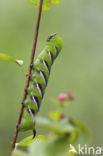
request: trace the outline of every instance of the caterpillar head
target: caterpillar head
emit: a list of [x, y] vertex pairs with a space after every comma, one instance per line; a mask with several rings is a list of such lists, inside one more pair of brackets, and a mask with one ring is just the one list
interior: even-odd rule
[[47, 40], [47, 44], [45, 45], [50, 46], [52, 46], [57, 48], [59, 52], [62, 48], [62, 43], [63, 45], [62, 40], [61, 38], [58, 34], [54, 33], [55, 34], [50, 35]]

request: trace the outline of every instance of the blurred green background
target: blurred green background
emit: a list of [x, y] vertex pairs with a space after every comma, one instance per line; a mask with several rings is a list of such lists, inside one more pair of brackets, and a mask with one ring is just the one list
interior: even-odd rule
[[[45, 41], [48, 35], [55, 32], [59, 33], [63, 39], [63, 50], [52, 69], [52, 73], [50, 77], [49, 83], [40, 111], [40, 115], [47, 115], [47, 111], [51, 110], [51, 108], [56, 108], [56, 106], [51, 104], [48, 99], [48, 98], [52, 96], [56, 97], [59, 93], [71, 90], [75, 96], [75, 100], [72, 105], [65, 110], [68, 115], [72, 117], [82, 121], [90, 128], [92, 135], [93, 140], [92, 141], [93, 145], [103, 146], [103, 1], [101, 0], [61, 0], [60, 4], [56, 6], [52, 5], [51, 9], [47, 12], [43, 12], [41, 22], [38, 41], [37, 48], [36, 56], [42, 49], [45, 43]], [[0, 0], [0, 52], [3, 52], [15, 58], [24, 60], [24, 66], [25, 74], [28, 68], [29, 59], [33, 41], [33, 37], [34, 31], [37, 12], [33, 7], [27, 0], [16, 0], [18, 1], [10, 0]], [[14, 131], [15, 126], [15, 122], [16, 122], [25, 83], [25, 79], [17, 65], [7, 62], [0, 61], [0, 155], [7, 156], [9, 152], [10, 145]], [[43, 130], [38, 130], [41, 132]]]

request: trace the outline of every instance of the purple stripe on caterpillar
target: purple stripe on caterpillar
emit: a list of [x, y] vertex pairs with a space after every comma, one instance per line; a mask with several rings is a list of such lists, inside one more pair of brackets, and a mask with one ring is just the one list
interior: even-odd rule
[[40, 63], [43, 63], [48, 73], [50, 74], [50, 72], [48, 64], [45, 60], [40, 60]]
[[47, 86], [47, 79], [45, 73], [43, 71], [39, 71], [38, 69], [37, 74], [40, 74], [44, 82], [45, 86]]
[[47, 40], [47, 42], [49, 42], [51, 38], [57, 35], [57, 33], [53, 33], [55, 34], [50, 35]]
[[58, 50], [55, 46], [55, 56], [56, 58], [58, 54]]
[[44, 72], [40, 71], [40, 74], [44, 81], [45, 85], [46, 87], [47, 85], [47, 80], [46, 76]]
[[38, 98], [35, 96], [30, 96], [30, 98], [35, 104], [38, 111], [39, 109], [39, 105]]
[[50, 61], [51, 59], [51, 64], [53, 64], [53, 56], [51, 52], [49, 50]]
[[53, 56], [51, 52], [49, 51], [46, 52], [50, 55], [49, 56], [51, 64], [53, 64]]
[[33, 83], [33, 84], [38, 90], [40, 94], [41, 98], [43, 98], [43, 91], [42, 87], [40, 83]]
[[35, 116], [35, 114], [34, 110], [29, 108], [28, 110], [27, 108], [27, 112], [31, 114], [33, 116]]
[[50, 74], [50, 72], [48, 64], [44, 59], [43, 62], [43, 63], [45, 67], [49, 74]]

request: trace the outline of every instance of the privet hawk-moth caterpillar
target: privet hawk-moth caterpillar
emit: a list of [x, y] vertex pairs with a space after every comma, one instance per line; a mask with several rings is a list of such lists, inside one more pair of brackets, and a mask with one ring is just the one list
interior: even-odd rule
[[52, 34], [54, 35], [49, 36], [47, 40], [46, 44], [43, 50], [37, 58], [33, 65], [31, 65], [32, 71], [30, 75], [30, 79], [29, 86], [26, 90], [27, 92], [27, 96], [25, 100], [24, 102], [23, 100], [24, 108], [23, 113], [20, 125], [18, 126], [18, 130], [20, 131], [24, 131], [31, 130], [35, 131], [35, 123], [34, 118], [36, 114], [39, 110], [41, 102], [43, 98], [44, 94], [48, 81], [50, 73], [51, 67], [54, 61], [58, 55], [62, 47], [62, 40], [60, 36], [56, 34]]

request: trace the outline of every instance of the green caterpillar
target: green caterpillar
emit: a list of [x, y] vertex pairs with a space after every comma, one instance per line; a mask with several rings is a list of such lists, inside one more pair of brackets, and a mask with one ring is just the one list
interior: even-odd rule
[[54, 61], [58, 55], [62, 47], [62, 40], [60, 36], [56, 34], [52, 34], [54, 35], [49, 36], [46, 43], [45, 47], [38, 57], [36, 61], [35, 61], [33, 65], [31, 65], [32, 71], [30, 75], [30, 82], [29, 86], [26, 90], [27, 92], [27, 96], [25, 100], [24, 102], [23, 100], [24, 108], [23, 113], [20, 125], [18, 126], [18, 130], [21, 131], [33, 130], [35, 133], [35, 123], [34, 118], [36, 114], [39, 110], [41, 102], [43, 98], [44, 94], [48, 81], [50, 73], [51, 67]]

